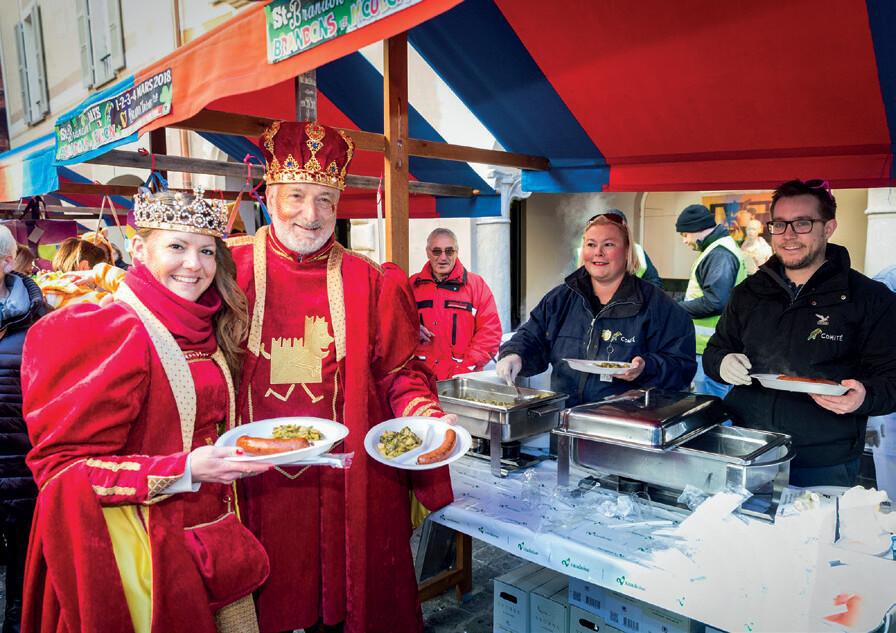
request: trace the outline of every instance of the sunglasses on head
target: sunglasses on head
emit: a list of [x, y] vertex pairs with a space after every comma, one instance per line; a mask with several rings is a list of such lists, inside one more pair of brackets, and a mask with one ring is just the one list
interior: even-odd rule
[[444, 250], [440, 248], [437, 247], [429, 249], [433, 256], [440, 257], [444, 253], [446, 256], [451, 257], [455, 255], [457, 251], [457, 249], [450, 247], [445, 248]]
[[618, 212], [612, 211], [606, 211], [593, 215], [588, 221], [589, 224], [599, 218], [603, 217], [612, 222], [622, 225], [626, 225], [627, 223], [626, 218]]

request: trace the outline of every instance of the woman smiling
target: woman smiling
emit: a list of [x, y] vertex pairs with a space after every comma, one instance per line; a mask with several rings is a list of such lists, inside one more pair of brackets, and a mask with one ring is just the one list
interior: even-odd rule
[[[552, 366], [551, 390], [568, 394], [567, 407], [589, 402], [636, 387], [657, 387], [670, 390], [686, 390], [696, 370], [694, 330], [687, 313], [658, 288], [633, 275], [638, 265], [629, 226], [616, 214], [604, 214], [593, 217], [582, 233], [581, 266], [547, 294], [531, 313], [529, 319], [500, 350], [497, 373], [506, 380], [513, 381], [517, 375], [529, 376], [537, 374]], [[601, 380], [600, 376], [575, 371], [565, 362], [565, 358], [629, 362], [633, 365], [627, 372], [615, 375], [612, 381]]]
[[221, 430], [235, 425], [233, 380], [239, 363], [239, 345], [247, 329], [246, 299], [236, 285], [234, 260], [221, 239], [227, 219], [226, 205], [202, 197], [166, 193], [137, 195], [134, 210], [138, 233], [134, 240], [135, 263], [126, 274], [111, 304], [104, 307], [83, 303], [54, 312], [26, 339], [22, 372], [25, 417], [33, 447], [26, 460], [40, 488], [26, 576], [23, 631], [89, 630], [151, 632], [182, 630], [186, 622], [193, 633], [212, 633], [219, 630], [257, 631], [251, 594], [266, 578], [270, 564], [260, 544], [238, 520], [234, 480], [269, 469], [268, 463], [230, 461], [239, 449], [213, 446]]

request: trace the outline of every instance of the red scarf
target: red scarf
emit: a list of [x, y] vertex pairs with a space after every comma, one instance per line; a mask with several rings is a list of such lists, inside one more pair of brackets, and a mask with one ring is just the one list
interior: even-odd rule
[[168, 289], [157, 280], [146, 266], [136, 262], [128, 271], [124, 281], [139, 298], [173, 335], [181, 349], [213, 353], [217, 347], [214, 328], [214, 317], [222, 307], [222, 299], [213, 284], [195, 302], [181, 297]]

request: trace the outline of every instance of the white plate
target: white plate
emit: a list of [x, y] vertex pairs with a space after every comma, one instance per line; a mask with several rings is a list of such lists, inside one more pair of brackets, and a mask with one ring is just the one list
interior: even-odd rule
[[336, 442], [345, 438], [348, 434], [348, 429], [343, 425], [334, 421], [312, 417], [282, 417], [271, 419], [263, 420], [239, 426], [222, 434], [215, 443], [216, 446], [236, 446], [236, 440], [243, 435], [268, 438], [272, 437], [274, 427], [286, 424], [291, 424], [314, 427], [320, 431], [323, 436], [321, 440], [313, 441], [309, 447], [302, 449], [269, 455], [251, 455], [235, 456], [227, 459], [234, 461], [258, 461], [280, 465], [284, 465], [300, 460], [310, 459], [330, 450]]
[[759, 381], [764, 387], [772, 389], [794, 392], [837, 396], [845, 394], [849, 389], [841, 385], [830, 385], [828, 384], [778, 379], [779, 374], [750, 374], [751, 377]]
[[[594, 374], [607, 375], [611, 375], [624, 373], [634, 366], [632, 363], [619, 361], [586, 360], [580, 359], [568, 359], [562, 359], [568, 363], [571, 368], [577, 371]], [[598, 363], [610, 362], [623, 366], [621, 367], [600, 367]]]
[[[472, 444], [472, 439], [468, 431], [458, 425], [451, 425], [437, 418], [421, 416], [408, 416], [385, 421], [370, 429], [365, 437], [365, 449], [372, 458], [386, 465], [407, 470], [426, 470], [444, 466], [458, 459], [468, 451]], [[420, 446], [390, 460], [380, 454], [377, 448], [380, 436], [386, 431], [399, 431], [406, 426], [423, 441]], [[417, 457], [440, 446], [448, 429], [455, 430], [457, 437], [454, 448], [447, 458], [436, 463], [420, 465], [416, 461]]]

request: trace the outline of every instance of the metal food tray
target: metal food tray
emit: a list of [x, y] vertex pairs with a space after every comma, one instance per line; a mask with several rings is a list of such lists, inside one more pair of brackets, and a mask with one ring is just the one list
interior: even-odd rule
[[558, 436], [558, 480], [568, 479], [569, 460], [584, 467], [680, 491], [690, 484], [710, 494], [723, 491], [730, 487], [742, 487], [754, 493], [771, 493], [777, 496], [789, 480], [789, 463], [794, 456], [789, 435], [739, 427], [715, 426], [680, 446], [664, 452], [582, 438], [560, 429], [554, 431]]
[[[490, 425], [500, 425], [497, 441], [506, 442], [527, 438], [550, 430], [556, 427], [567, 396], [550, 391], [525, 388], [521, 387], [516, 390], [510, 386], [458, 376], [438, 383], [439, 400], [444, 411], [458, 415], [458, 423], [476, 437], [494, 440]], [[474, 400], [487, 400], [495, 402], [478, 402]]]
[[571, 436], [599, 440], [603, 442], [633, 446], [642, 449], [662, 451], [681, 444], [725, 420], [727, 416], [721, 400], [712, 396], [652, 390], [634, 390], [594, 403], [581, 405], [565, 410], [562, 415], [561, 428]]

